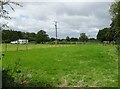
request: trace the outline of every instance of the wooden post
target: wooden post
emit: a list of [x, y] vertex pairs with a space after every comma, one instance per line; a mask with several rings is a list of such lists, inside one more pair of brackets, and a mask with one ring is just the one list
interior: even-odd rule
[[19, 47], [19, 42], [17, 42], [17, 52], [19, 49], [18, 50]]
[[7, 51], [7, 43], [5, 43], [5, 51]]
[[28, 46], [26, 42], [26, 50], [28, 50]]

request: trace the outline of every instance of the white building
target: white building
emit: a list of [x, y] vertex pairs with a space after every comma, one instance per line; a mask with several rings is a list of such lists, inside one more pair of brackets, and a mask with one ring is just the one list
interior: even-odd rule
[[9, 43], [13, 44], [17, 44], [19, 42], [17, 41], [12, 41]]
[[16, 41], [12, 41], [9, 43], [14, 44], [27, 44], [28, 42], [28, 40], [26, 39], [20, 39]]

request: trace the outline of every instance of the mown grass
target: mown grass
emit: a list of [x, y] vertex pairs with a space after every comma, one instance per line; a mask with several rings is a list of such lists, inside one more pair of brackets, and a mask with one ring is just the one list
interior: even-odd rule
[[[29, 44], [29, 50], [25, 50], [23, 47], [21, 50], [17, 51], [15, 51], [15, 45], [9, 45], [9, 47], [12, 47], [6, 52], [2, 52], [6, 55], [3, 57], [3, 61], [2, 63], [4, 68], [6, 68], [8, 66], [13, 67], [16, 60], [16, 59], [20, 59], [21, 60], [20, 62], [21, 66], [20, 69], [22, 69], [24, 73], [28, 73], [32, 74], [32, 81], [35, 82], [44, 83], [49, 84], [53, 86], [58, 86], [62, 87], [69, 86], [76, 86], [83, 87], [87, 86], [110, 87], [117, 87], [118, 85], [118, 60], [117, 56], [116, 47], [112, 45], [105, 46], [98, 44], [87, 44], [62, 46], [63, 45], [58, 46], [50, 45], [33, 45], [32, 43], [31, 47]], [[13, 51], [12, 49], [13, 47]]]

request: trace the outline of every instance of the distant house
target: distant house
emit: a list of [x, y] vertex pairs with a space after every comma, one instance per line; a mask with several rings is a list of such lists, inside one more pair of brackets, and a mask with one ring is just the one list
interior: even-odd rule
[[9, 43], [14, 44], [27, 44], [28, 42], [28, 40], [26, 39], [20, 39], [16, 41], [12, 41]]

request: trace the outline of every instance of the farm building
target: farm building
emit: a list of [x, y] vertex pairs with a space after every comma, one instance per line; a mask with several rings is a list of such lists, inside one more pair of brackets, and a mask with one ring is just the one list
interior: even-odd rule
[[14, 44], [27, 44], [28, 42], [28, 40], [26, 39], [20, 39], [16, 41], [12, 41], [9, 43]]

